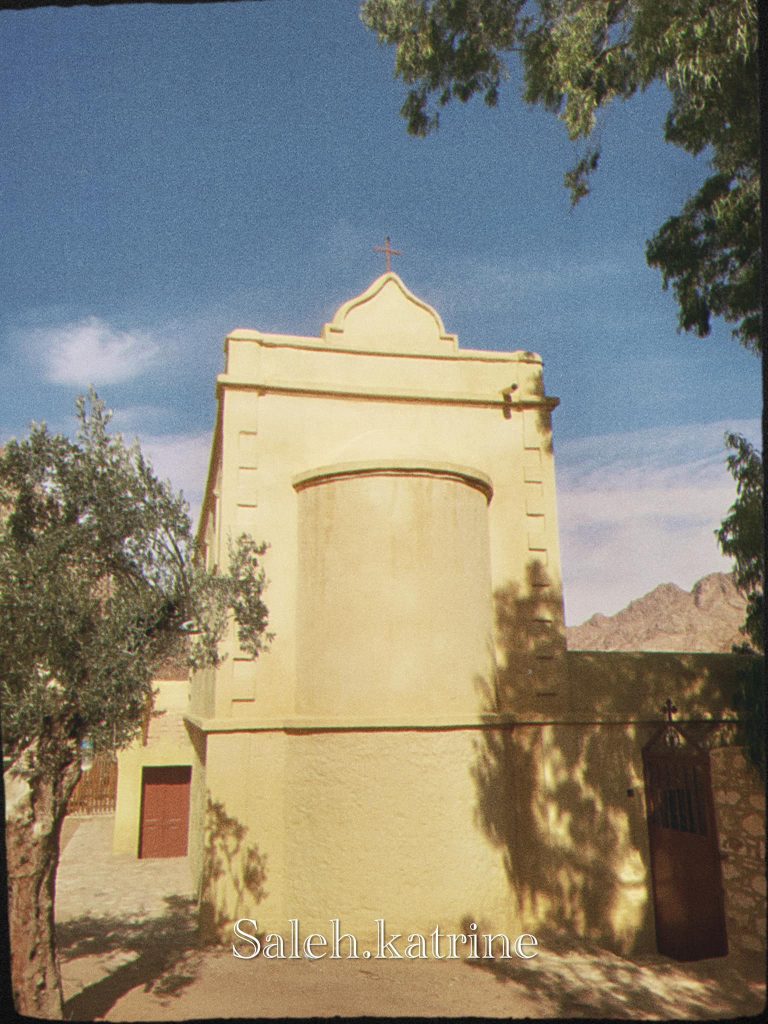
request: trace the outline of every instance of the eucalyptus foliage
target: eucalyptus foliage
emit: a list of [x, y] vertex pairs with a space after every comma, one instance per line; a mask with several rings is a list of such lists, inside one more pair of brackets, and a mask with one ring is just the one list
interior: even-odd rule
[[765, 526], [763, 502], [763, 463], [760, 453], [742, 436], [730, 432], [726, 437], [726, 445], [732, 451], [727, 460], [727, 466], [737, 485], [737, 498], [716, 534], [722, 553], [734, 559], [734, 577], [737, 585], [747, 597], [747, 619], [743, 631], [749, 639], [752, 649], [763, 653], [765, 647], [764, 598], [764, 548]]
[[[463, 103], [480, 94], [491, 108], [499, 103], [512, 54], [517, 54], [524, 73], [523, 98], [557, 115], [578, 147], [578, 159], [564, 177], [574, 205], [588, 194], [590, 178], [600, 164], [601, 113], [614, 101], [625, 101], [658, 82], [667, 88], [671, 102], [663, 125], [664, 139], [695, 156], [706, 154], [712, 171], [702, 185], [646, 244], [647, 262], [661, 271], [663, 288], [672, 288], [677, 302], [679, 328], [706, 337], [716, 316], [734, 325], [733, 335], [749, 350], [761, 350], [760, 267], [760, 174], [758, 60], [758, 7], [754, 0], [364, 0], [360, 16], [384, 43], [396, 46], [395, 74], [409, 87], [401, 112], [411, 133], [423, 137], [438, 127], [440, 110], [456, 98]], [[717, 534], [722, 551], [735, 559], [736, 582], [749, 598], [745, 632], [753, 649], [764, 650], [763, 479], [761, 457], [744, 438], [729, 434], [729, 468], [737, 483], [737, 499]], [[765, 723], [765, 699], [761, 667], [755, 665], [744, 685], [741, 704], [754, 760], [764, 769], [762, 737]]]
[[453, 0], [365, 0], [361, 18], [386, 43], [396, 46], [395, 73], [410, 87], [402, 111], [411, 133], [424, 136], [438, 127], [440, 109], [455, 99], [465, 102], [478, 93], [489, 106], [497, 106], [509, 68], [509, 54], [518, 53], [525, 74], [524, 99], [552, 111], [563, 121], [572, 140], [583, 140], [584, 149], [565, 179], [575, 204], [589, 192], [589, 176], [599, 167], [599, 114], [615, 100], [626, 100], [658, 81], [667, 87], [672, 100], [664, 125], [664, 138], [694, 155], [708, 153], [713, 173], [679, 213], [661, 227], [646, 249], [648, 262], [662, 272], [664, 287], [672, 287], [679, 307], [679, 328], [706, 337], [716, 315], [736, 325], [734, 333], [747, 348], [759, 348], [759, 189], [757, 8], [752, 0]]
[[[742, 436], [730, 433], [726, 437], [726, 445], [731, 451], [726, 463], [737, 484], [737, 498], [716, 534], [723, 554], [734, 558], [734, 575], [737, 585], [747, 596], [747, 618], [742, 631], [749, 640], [739, 650], [748, 653], [765, 652], [764, 566], [765, 546], [765, 524], [763, 502], [763, 463], [760, 453]], [[745, 745], [750, 761], [766, 782], [766, 691], [763, 658], [754, 659], [742, 672], [736, 702], [744, 730]]]
[[26, 440], [8, 442], [0, 458], [0, 677], [4, 750], [13, 760], [25, 753], [25, 772], [36, 774], [58, 769], [64, 756], [75, 756], [86, 736], [97, 750], [123, 748], [137, 733], [152, 695], [152, 674], [186, 631], [189, 635], [190, 666], [216, 664], [231, 610], [235, 611], [241, 645], [256, 657], [267, 641], [267, 611], [261, 596], [266, 581], [259, 560], [265, 549], [245, 535], [231, 546], [229, 574], [210, 575], [198, 560], [187, 504], [156, 476], [137, 445], [129, 447], [107, 430], [110, 415], [95, 392], [77, 402], [79, 429], [75, 441], [35, 424]]
[[[738, 496], [716, 534], [721, 549], [725, 555], [734, 558], [734, 575], [737, 585], [747, 597], [747, 617], [742, 631], [749, 640], [739, 648], [744, 653], [763, 653], [765, 648], [764, 568], [765, 546], [765, 523], [763, 501], [763, 462], [760, 454], [744, 437], [729, 432], [724, 440], [731, 453], [727, 459], [728, 468], [736, 483]], [[742, 671], [736, 701], [744, 731], [746, 749], [750, 760], [765, 781], [766, 776], [765, 717], [766, 692], [764, 672], [764, 658], [755, 659]]]

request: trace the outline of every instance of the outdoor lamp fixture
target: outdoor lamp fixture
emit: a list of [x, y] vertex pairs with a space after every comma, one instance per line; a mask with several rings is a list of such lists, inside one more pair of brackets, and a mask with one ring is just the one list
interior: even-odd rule
[[92, 739], [86, 738], [82, 740], [80, 747], [81, 767], [83, 772], [89, 771], [93, 766], [94, 761], [93, 746]]

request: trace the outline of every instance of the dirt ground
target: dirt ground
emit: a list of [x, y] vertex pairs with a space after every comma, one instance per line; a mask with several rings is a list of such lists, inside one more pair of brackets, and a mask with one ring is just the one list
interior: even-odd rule
[[551, 1018], [701, 1019], [730, 1018], [761, 1013], [765, 1003], [765, 965], [762, 958], [736, 956], [683, 965], [657, 955], [626, 959], [601, 949], [540, 936], [539, 954], [535, 959], [485, 962], [420, 960], [238, 960], [229, 947], [198, 947], [191, 884], [187, 860], [143, 861], [113, 856], [110, 849], [112, 817], [67, 821], [58, 880], [57, 928], [68, 1018], [77, 1020], [170, 1021], [198, 1018], [297, 1018], [339, 1016]]

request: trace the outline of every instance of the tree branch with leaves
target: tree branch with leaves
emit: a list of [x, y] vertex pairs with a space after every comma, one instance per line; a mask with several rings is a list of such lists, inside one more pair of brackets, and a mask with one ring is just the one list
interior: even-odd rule
[[269, 642], [267, 610], [262, 597], [266, 582], [260, 560], [266, 548], [244, 535], [231, 544], [228, 572], [209, 574], [199, 560], [186, 501], [156, 477], [137, 445], [129, 446], [107, 430], [110, 415], [94, 391], [77, 401], [78, 432], [75, 440], [49, 432], [45, 425], [33, 425], [27, 439], [9, 441], [0, 457], [0, 677], [7, 814], [6, 832], [13, 986], [19, 1012], [33, 1016], [61, 1017], [62, 995], [53, 934], [55, 886], [61, 827], [69, 799], [81, 774], [81, 750], [86, 740], [95, 751], [122, 749], [138, 735], [153, 693], [153, 674], [187, 631], [190, 667], [218, 664], [220, 645], [234, 618], [242, 647], [256, 658]]
[[386, 44], [395, 46], [395, 73], [409, 88], [401, 112], [412, 134], [423, 136], [438, 128], [441, 110], [455, 99], [464, 102], [479, 94], [490, 107], [499, 104], [511, 57], [520, 60], [524, 74], [523, 99], [553, 112], [564, 124], [571, 140], [585, 147], [564, 179], [575, 204], [589, 193], [591, 175], [599, 168], [600, 145], [595, 142], [600, 115], [612, 102], [627, 100], [657, 82], [667, 86], [672, 101], [663, 126], [664, 139], [694, 155], [707, 151], [714, 172], [678, 214], [664, 223], [647, 247], [648, 263], [662, 272], [663, 287], [672, 287], [679, 306], [679, 328], [706, 337], [714, 316], [735, 324], [734, 334], [747, 348], [759, 348], [759, 184], [757, 6], [754, 0], [676, 0], [375, 0], [366, 0], [361, 7], [361, 19]]
[[[762, 346], [760, 267], [760, 122], [758, 62], [758, 6], [756, 0], [522, 0], [364, 0], [360, 17], [384, 44], [395, 46], [395, 73], [409, 88], [401, 112], [411, 133], [421, 137], [438, 128], [441, 110], [455, 98], [464, 103], [479, 93], [490, 107], [498, 105], [512, 55], [521, 62], [524, 75], [523, 99], [556, 114], [581, 152], [564, 177], [574, 205], [587, 196], [600, 159], [600, 114], [615, 101], [625, 101], [657, 83], [667, 87], [671, 102], [662, 127], [665, 140], [696, 156], [706, 153], [712, 172], [676, 215], [669, 218], [646, 244], [647, 263], [661, 271], [663, 289], [671, 288], [678, 306], [678, 329], [706, 338], [716, 317], [734, 325], [732, 334], [746, 348], [758, 354]], [[764, 650], [763, 480], [761, 455], [742, 437], [729, 435], [727, 464], [737, 483], [737, 499], [717, 534], [722, 551], [735, 559], [735, 579], [749, 599], [745, 630], [754, 649]], [[756, 667], [743, 702], [744, 713], [761, 749], [765, 702], [762, 677]]]

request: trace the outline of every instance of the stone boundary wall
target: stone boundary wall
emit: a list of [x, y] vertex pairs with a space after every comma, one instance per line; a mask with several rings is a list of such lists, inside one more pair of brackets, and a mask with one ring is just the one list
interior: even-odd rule
[[711, 777], [721, 852], [729, 948], [765, 954], [766, 946], [765, 802], [765, 792], [757, 772], [748, 762], [743, 747], [727, 746], [711, 750]]

